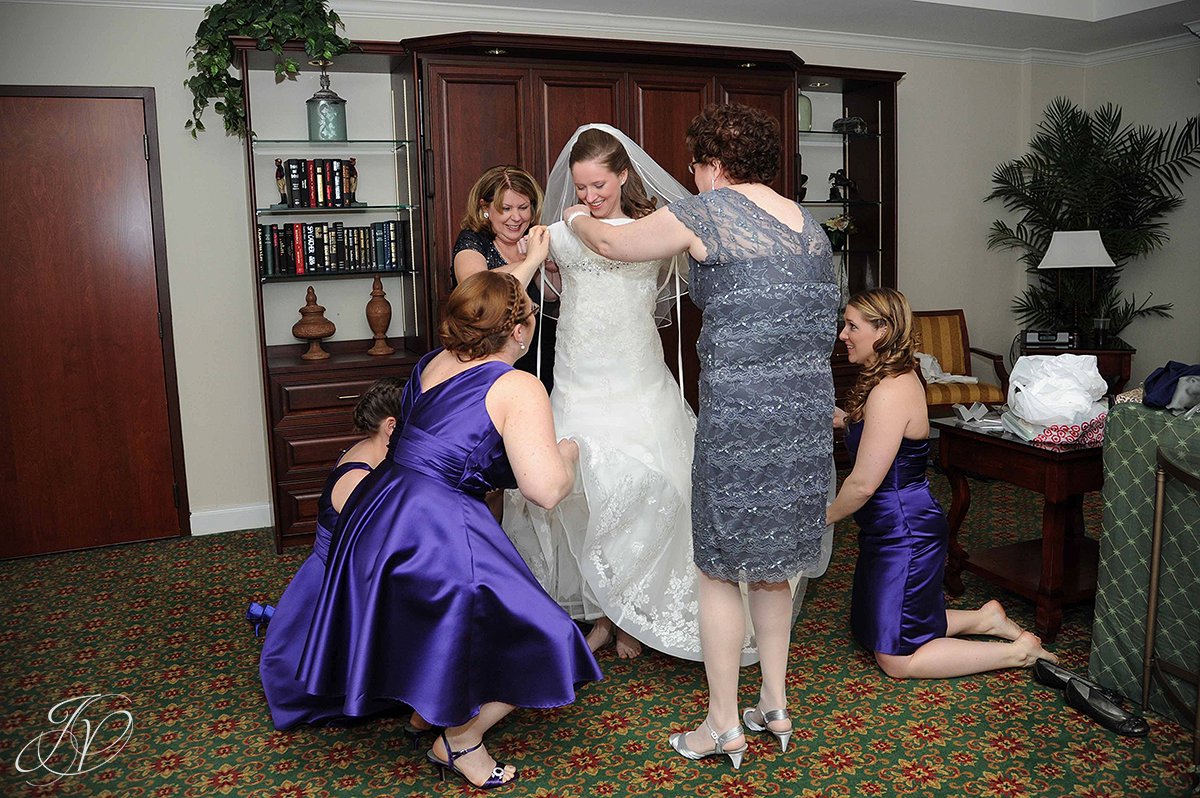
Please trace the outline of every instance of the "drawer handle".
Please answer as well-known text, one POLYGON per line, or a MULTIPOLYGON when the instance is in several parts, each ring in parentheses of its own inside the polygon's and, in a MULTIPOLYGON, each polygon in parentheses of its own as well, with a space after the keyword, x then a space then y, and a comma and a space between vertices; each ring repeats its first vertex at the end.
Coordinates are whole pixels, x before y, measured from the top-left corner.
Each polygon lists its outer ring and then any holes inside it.
POLYGON ((360 394, 353 395, 345 395, 337 396, 338 400, 349 400, 356 399, 360 398, 360 394))

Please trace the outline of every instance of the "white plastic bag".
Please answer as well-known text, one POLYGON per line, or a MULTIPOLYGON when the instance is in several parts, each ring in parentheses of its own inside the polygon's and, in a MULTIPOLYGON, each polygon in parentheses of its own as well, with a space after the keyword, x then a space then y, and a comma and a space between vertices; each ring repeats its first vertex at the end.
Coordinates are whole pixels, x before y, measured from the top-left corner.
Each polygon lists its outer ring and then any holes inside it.
POLYGON ((1092 355, 1061 354, 1056 356, 1038 355, 1020 357, 1015 364, 1009 378, 1008 406, 1011 412, 1029 424, 1046 426, 1058 424, 1079 425, 1096 418, 1108 409, 1102 401, 1108 385, 1098 372, 1096 357, 1092 355))

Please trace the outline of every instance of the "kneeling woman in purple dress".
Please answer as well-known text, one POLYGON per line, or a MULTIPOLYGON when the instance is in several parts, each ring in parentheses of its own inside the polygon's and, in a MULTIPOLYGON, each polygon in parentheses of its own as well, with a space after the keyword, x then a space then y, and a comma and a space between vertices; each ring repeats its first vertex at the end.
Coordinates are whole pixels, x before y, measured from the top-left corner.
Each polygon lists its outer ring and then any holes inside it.
POLYGON ((301 724, 323 725, 347 722, 340 700, 308 694, 296 676, 297 668, 313 616, 313 604, 321 591, 332 534, 344 505, 355 488, 386 456, 390 437, 402 413, 401 404, 405 379, 389 377, 376 381, 359 399, 353 414, 356 430, 370 435, 344 452, 328 478, 318 502, 318 517, 312 553, 301 566, 280 599, 266 634, 260 661, 260 675, 275 728, 283 730, 301 724))
POLYGON ((859 552, 853 585, 851 625, 856 641, 872 652, 883 671, 892 678, 943 678, 1011 667, 1031 667, 1039 657, 1055 662, 1058 658, 1043 649, 1039 638, 1014 623, 995 599, 972 611, 946 610, 942 584, 949 533, 947 519, 931 491, 926 475, 930 428, 924 389, 915 369, 916 350, 911 310, 904 295, 892 289, 878 287, 853 296, 847 305, 839 338, 845 343, 850 361, 863 367, 843 409, 835 409, 834 427, 846 429, 846 443, 855 463, 827 511, 827 525, 853 514, 860 527, 859 552), (957 639, 961 634, 1000 637, 1008 642, 957 639))
MULTIPOLYGON (((332 541, 326 573, 298 673, 308 693, 341 698, 345 715, 369 714, 385 701, 408 705, 434 725, 446 728, 426 756, 444 773, 448 769, 478 787, 496 787, 516 779, 515 768, 497 763, 482 744, 486 731, 516 707, 549 708, 573 703, 577 684, 602 678, 597 664, 575 623, 543 590, 486 506, 483 496, 492 489, 515 486, 532 502, 550 509, 570 492, 579 451, 573 440, 556 442, 548 393, 535 376, 512 368, 533 339, 536 308, 517 279, 505 273, 482 272, 465 279, 451 295, 439 333, 445 347, 421 358, 404 393, 403 410, 388 459, 364 479, 343 511, 332 541)), ((549 249, 545 227, 531 230, 529 249, 543 258, 549 249)))

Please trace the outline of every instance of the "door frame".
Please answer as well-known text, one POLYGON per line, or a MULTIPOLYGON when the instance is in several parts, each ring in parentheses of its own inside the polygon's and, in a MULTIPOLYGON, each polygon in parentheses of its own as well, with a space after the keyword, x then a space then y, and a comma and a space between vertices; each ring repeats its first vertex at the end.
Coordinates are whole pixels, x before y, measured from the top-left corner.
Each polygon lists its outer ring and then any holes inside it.
POLYGON ((169 290, 161 170, 154 87, 136 87, 0 85, 0 96, 29 97, 138 99, 142 101, 145 137, 156 286, 171 452, 176 509, 181 537, 191 537, 190 519, 173 331, 169 290))

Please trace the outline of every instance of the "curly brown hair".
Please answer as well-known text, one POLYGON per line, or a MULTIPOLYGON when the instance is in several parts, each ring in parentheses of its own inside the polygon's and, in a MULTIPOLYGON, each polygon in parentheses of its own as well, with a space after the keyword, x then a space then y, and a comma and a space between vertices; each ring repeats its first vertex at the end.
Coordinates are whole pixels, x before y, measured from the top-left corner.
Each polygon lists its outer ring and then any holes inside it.
POLYGON ((448 299, 445 317, 439 326, 439 337, 444 347, 464 362, 489 356, 501 350, 513 329, 531 316, 535 307, 518 280, 510 274, 496 271, 484 271, 469 276, 452 291, 448 299))
POLYGON ((640 218, 654 212, 658 199, 648 197, 643 183, 621 142, 615 137, 603 130, 592 128, 581 133, 569 154, 569 166, 581 162, 598 162, 618 176, 623 171, 627 172, 626 182, 621 188, 621 210, 627 216, 634 219, 640 218))
POLYGON ((385 377, 376 381, 362 394, 353 411, 353 422, 356 430, 370 434, 377 431, 381 423, 389 417, 399 418, 402 414, 401 405, 402 396, 407 380, 399 377, 385 377))
POLYGON ((863 407, 871 390, 884 378, 907 373, 916 369, 916 354, 920 343, 918 334, 913 325, 911 308, 905 296, 897 290, 889 288, 874 288, 859 293, 850 298, 847 307, 853 307, 876 329, 885 329, 885 333, 874 345, 876 359, 862 368, 855 384, 849 393, 843 407, 850 422, 857 422, 863 418, 863 407))
POLYGON ((778 120, 761 110, 743 104, 711 104, 689 124, 686 136, 686 145, 695 161, 708 164, 719 160, 730 183, 768 183, 776 176, 780 168, 781 148, 781 134, 778 120))
POLYGON ((510 190, 529 199, 531 206, 530 226, 539 224, 544 197, 543 190, 535 179, 525 170, 509 165, 492 166, 480 176, 472 187, 468 196, 466 213, 460 223, 462 228, 491 236, 493 231, 489 221, 483 214, 490 208, 498 214, 501 210, 505 191, 510 190))

